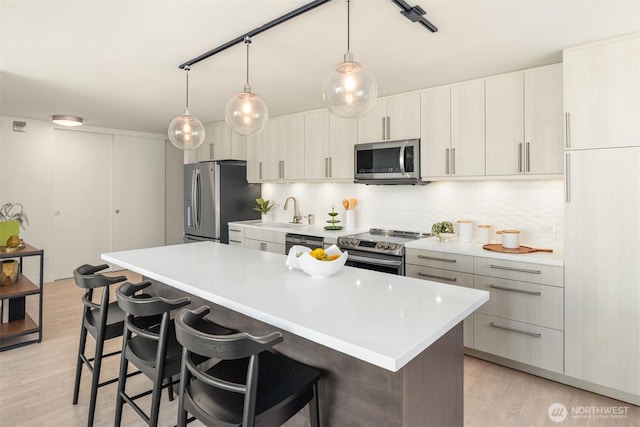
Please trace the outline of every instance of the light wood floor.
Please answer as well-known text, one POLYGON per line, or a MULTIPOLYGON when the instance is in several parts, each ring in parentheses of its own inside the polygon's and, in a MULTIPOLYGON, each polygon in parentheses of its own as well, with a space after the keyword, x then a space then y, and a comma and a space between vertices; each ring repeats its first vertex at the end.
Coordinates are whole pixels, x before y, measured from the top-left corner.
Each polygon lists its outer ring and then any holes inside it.
MULTIPOLYGON (((0 353, 0 427, 27 426, 86 426, 90 377, 85 369, 81 386, 81 396, 78 405, 71 405, 80 322, 82 291, 70 279, 45 284, 44 327, 44 339, 42 343, 34 344, 0 353)), ((621 402, 523 373, 467 356, 465 360, 465 427, 529 426, 640 426, 640 408, 621 402), (570 412, 572 407, 628 407, 626 418, 567 418, 564 422, 553 423, 547 415, 548 407, 555 403, 562 403, 570 412)), ((99 389, 95 426, 113 426, 116 384, 99 389)), ((176 401, 169 402, 165 391, 161 407, 161 425, 170 426, 176 423, 176 401)), ((104 359, 102 380, 117 376, 119 357, 104 359)), ((122 426, 139 426, 144 424, 126 404, 122 426)), ((149 382, 142 374, 131 378, 127 386, 147 390, 149 382)), ((118 349, 122 342, 117 339, 108 344, 110 349, 118 349)), ((139 281, 138 275, 128 273, 130 280, 139 281)), ((28 310, 35 310, 34 304, 28 300, 28 310)), ((94 344, 89 337, 88 348, 94 344)), ((201 426, 195 422, 189 426, 201 426)))

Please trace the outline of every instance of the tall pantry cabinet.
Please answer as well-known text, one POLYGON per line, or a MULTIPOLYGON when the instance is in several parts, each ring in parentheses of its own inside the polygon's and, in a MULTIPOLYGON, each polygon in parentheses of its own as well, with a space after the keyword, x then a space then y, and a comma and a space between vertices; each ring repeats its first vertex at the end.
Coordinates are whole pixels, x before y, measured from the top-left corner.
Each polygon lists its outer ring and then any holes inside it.
POLYGON ((568 49, 564 53, 565 161, 565 375, 613 390, 614 396, 638 404, 640 400, 640 268, 637 263, 640 258, 640 77, 640 36, 636 34, 599 43, 568 49))

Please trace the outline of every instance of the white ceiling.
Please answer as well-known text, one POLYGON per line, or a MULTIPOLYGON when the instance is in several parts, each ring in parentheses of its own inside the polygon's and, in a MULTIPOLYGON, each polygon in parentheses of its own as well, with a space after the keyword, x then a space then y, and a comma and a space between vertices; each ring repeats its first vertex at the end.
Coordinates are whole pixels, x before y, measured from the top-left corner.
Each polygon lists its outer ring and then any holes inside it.
MULTIPOLYGON (((0 115, 48 120, 52 114, 72 114, 84 117, 86 125, 164 133, 173 117, 183 112, 185 105, 185 77, 177 66, 312 0, 70 0, 0 0, 0 115)), ((440 29, 435 34, 401 16, 399 8, 390 0, 351 0, 351 48, 355 60, 368 66, 376 75, 381 96, 445 84, 562 61, 562 48, 640 31, 640 0, 407 0, 410 5, 419 5, 427 11, 426 17, 440 29)), ((250 81, 254 91, 265 99, 273 116, 322 107, 321 83, 334 64, 341 62, 346 48, 346 0, 336 0, 256 36, 251 46, 250 81)), ((225 102, 233 93, 242 91, 245 82, 246 50, 241 43, 192 67, 190 74, 190 111, 205 123, 223 120, 225 102)))

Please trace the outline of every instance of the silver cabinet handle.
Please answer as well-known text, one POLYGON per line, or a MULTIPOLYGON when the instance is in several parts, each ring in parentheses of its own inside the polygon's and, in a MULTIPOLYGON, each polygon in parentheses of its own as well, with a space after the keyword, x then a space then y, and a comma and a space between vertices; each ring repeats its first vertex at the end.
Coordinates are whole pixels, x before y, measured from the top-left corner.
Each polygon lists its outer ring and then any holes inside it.
POLYGON ((458 261, 455 259, 450 259, 434 257, 422 255, 417 255, 417 258, 421 259, 425 259, 439 261, 447 262, 451 263, 455 263, 458 261))
POLYGON ((522 157, 523 153, 522 146, 523 145, 522 143, 518 143, 518 172, 522 172, 522 157))
POLYGON ((382 140, 385 140, 385 135, 386 135, 385 131, 386 127, 386 117, 383 117, 382 120, 382 140))
POLYGON ((452 157, 452 174, 455 175, 456 171, 456 163, 455 148, 453 148, 451 149, 452 157))
POLYGON ((242 241, 235 240, 231 240, 230 238, 229 242, 240 244, 242 244, 242 241))
POLYGON ((453 278, 442 276, 435 275, 431 275, 420 272, 418 272, 418 275, 422 277, 437 279, 442 280, 450 281, 454 282, 457 281, 457 278, 453 277, 453 278))
POLYGON ((505 270, 511 271, 528 273, 535 274, 541 274, 541 270, 535 270, 518 268, 510 267, 495 265, 491 264, 489 268, 505 270))
POLYGON ((279 163, 279 178, 283 178, 285 177, 284 168, 284 160, 280 160, 279 163))
POLYGON ((445 152, 445 174, 448 175, 449 175, 450 171, 449 160, 449 153, 450 149, 446 147, 445 152))
POLYGON ((390 126, 391 128, 390 116, 387 116, 387 123, 386 128, 387 140, 389 140, 391 139, 390 134, 390 126))
POLYGON ((262 251, 266 251, 266 244, 265 242, 261 242, 260 245, 260 250, 262 251))
POLYGON ((499 286, 490 283, 489 287, 495 289, 513 292, 520 293, 537 296, 541 296, 541 292, 532 291, 524 290, 517 289, 499 286))
POLYGON ((115 214, 119 214, 120 212, 119 208, 118 210, 117 208, 115 211, 115 214))
POLYGON ((527 142, 525 144, 526 149, 525 150, 525 170, 526 172, 530 172, 530 144, 531 143, 527 142))
POLYGON ((490 325, 492 327, 522 334, 538 338, 542 338, 542 334, 538 333, 534 333, 514 328, 498 325, 491 322, 490 325))
POLYGON ((260 161, 259 164, 259 179, 262 179, 262 161, 260 161))
POLYGON ((229 231, 236 232, 241 232, 241 230, 239 229, 234 229, 230 228, 229 231))
POLYGON ((327 158, 329 159, 329 176, 327 177, 332 177, 332 157, 327 158))
POLYGON ((328 157, 325 157, 325 178, 329 177, 329 173, 328 171, 329 165, 328 167, 329 159, 328 157))
POLYGON ((570 113, 566 111, 565 116, 565 145, 567 148, 571 147, 571 142, 570 135, 571 137, 570 128, 570 113))
POLYGON ((570 153, 566 153, 565 156, 565 202, 569 203, 571 200, 571 191, 570 193, 571 185, 571 173, 570 164, 571 166, 570 157, 570 153))

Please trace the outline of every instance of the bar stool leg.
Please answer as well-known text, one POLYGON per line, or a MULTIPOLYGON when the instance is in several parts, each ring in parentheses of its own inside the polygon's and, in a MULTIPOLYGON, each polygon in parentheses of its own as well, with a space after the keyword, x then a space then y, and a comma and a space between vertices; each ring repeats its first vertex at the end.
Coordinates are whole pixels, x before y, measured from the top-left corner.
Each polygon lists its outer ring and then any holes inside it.
POLYGON ((122 396, 124 392, 127 378, 128 362, 125 356, 127 341, 131 338, 131 333, 125 325, 123 333, 123 347, 121 355, 118 384, 116 406, 116 410, 114 422, 114 427, 120 427, 121 423, 122 413, 124 404, 124 400, 122 396))
POLYGON ((81 325, 81 330, 77 360, 75 379, 74 391, 73 396, 73 405, 77 404, 79 395, 79 391, 83 366, 84 362, 83 363, 82 355, 84 355, 85 347, 86 347, 87 331, 84 325, 84 313, 81 325))
POLYGON ((104 345, 104 334, 102 333, 96 337, 96 346, 92 379, 88 420, 87 427, 91 427, 93 424, 99 384, 104 345))

